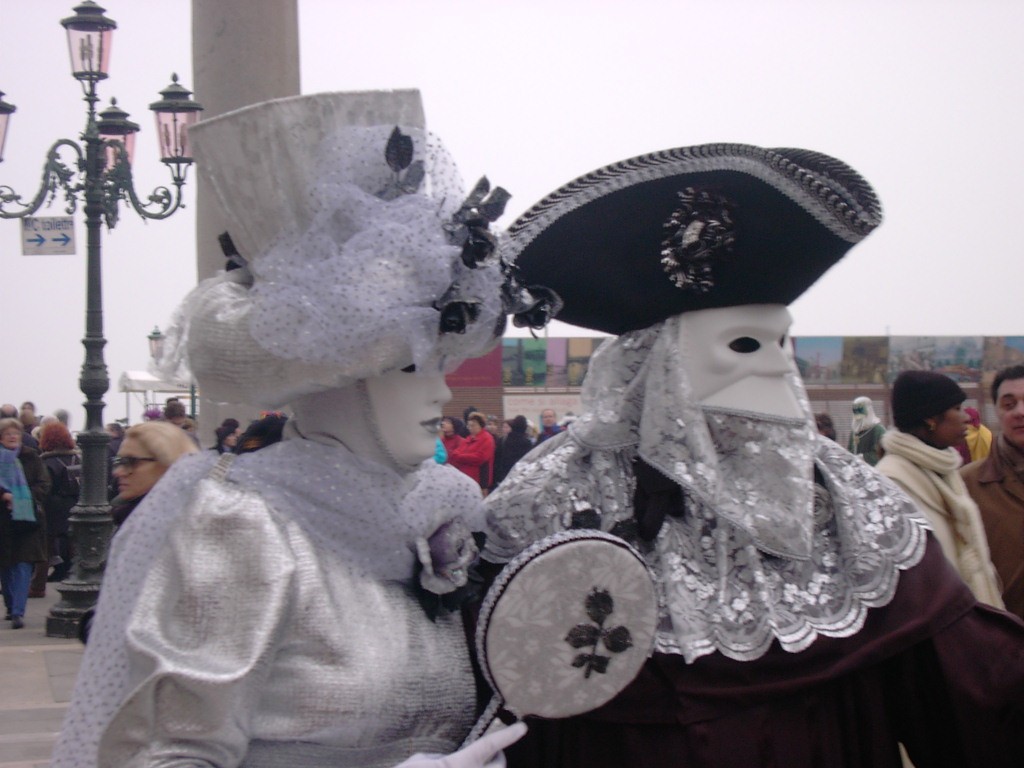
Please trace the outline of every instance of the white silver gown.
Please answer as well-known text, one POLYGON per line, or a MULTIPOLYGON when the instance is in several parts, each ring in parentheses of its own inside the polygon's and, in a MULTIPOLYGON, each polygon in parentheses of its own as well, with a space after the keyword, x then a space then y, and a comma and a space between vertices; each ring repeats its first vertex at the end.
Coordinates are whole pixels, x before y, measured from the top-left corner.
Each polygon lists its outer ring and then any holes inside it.
POLYGON ((455 750, 473 723, 474 686, 459 613, 429 621, 408 585, 414 563, 408 541, 429 533, 443 517, 479 515, 479 492, 460 472, 430 463, 407 477, 337 449, 296 438, 238 458, 224 479, 209 475, 216 460, 211 454, 192 456, 174 466, 116 536, 96 620, 53 762, 54 768, 105 766, 217 767, 394 766, 416 752, 445 753, 455 750))

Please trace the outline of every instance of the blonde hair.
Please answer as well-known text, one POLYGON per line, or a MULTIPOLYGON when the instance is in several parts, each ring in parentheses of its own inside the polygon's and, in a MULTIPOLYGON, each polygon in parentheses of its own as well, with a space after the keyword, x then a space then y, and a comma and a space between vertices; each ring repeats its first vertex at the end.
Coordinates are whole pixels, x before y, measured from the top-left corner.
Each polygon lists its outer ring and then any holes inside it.
POLYGON ((164 467, 169 467, 184 454, 197 452, 198 448, 186 432, 181 428, 169 422, 151 421, 132 426, 125 432, 124 439, 134 439, 164 467))
POLYGON ((0 434, 8 429, 16 429, 22 432, 23 430, 23 425, 19 419, 14 417, 7 417, 0 420, 0 434))

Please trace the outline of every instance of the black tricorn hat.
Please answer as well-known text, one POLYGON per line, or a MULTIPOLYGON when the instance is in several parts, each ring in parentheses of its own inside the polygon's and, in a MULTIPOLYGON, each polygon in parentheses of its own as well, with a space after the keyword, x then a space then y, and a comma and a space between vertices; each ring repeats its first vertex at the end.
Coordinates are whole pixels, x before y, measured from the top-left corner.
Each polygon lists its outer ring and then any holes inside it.
POLYGON ((749 304, 790 304, 881 222, 881 206, 872 188, 856 171, 833 157, 802 149, 766 149, 742 144, 712 144, 661 151, 606 166, 565 185, 529 209, 510 226, 506 254, 517 266, 525 284, 541 283, 555 291, 565 303, 558 318, 569 323, 614 334, 640 329, 685 311, 749 304))

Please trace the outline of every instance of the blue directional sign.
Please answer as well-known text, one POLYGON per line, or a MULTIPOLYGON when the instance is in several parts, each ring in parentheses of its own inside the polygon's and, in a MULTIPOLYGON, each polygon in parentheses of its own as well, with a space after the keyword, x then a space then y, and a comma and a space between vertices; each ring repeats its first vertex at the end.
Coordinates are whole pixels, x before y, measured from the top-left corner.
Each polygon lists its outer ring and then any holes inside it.
POLYGON ((76 253, 73 216, 59 216, 57 217, 26 217, 22 219, 22 255, 72 255, 76 253))

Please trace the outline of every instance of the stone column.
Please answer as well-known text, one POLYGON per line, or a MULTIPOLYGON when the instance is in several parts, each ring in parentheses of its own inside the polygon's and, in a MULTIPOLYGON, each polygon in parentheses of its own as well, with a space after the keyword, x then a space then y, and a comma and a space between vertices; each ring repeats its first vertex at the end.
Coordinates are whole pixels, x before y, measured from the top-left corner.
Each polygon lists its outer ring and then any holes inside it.
MULTIPOLYGON (((192 38, 195 97, 204 107, 203 120, 255 103, 300 94, 300 77, 297 0, 192 0, 192 38)), ((211 189, 197 176, 197 274, 200 281, 215 274, 225 263, 217 238, 226 228, 223 214, 211 189)), ((201 442, 206 447, 214 444, 214 431, 224 418, 233 417, 240 421, 243 429, 256 414, 255 407, 223 406, 202 399, 199 418, 201 442)))

